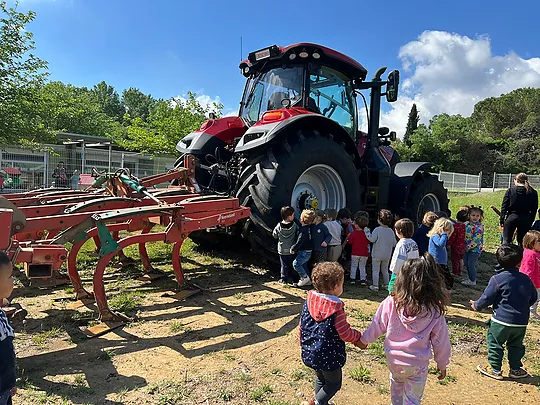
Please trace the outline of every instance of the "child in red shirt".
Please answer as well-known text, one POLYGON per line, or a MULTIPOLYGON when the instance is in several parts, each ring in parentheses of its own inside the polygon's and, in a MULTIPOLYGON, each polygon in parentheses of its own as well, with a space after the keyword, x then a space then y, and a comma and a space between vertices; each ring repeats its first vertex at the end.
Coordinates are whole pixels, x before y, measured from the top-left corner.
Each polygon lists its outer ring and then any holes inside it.
POLYGON ((450 237, 447 245, 451 248, 452 273, 456 276, 461 276, 464 266, 464 258, 466 249, 465 236, 466 230, 465 223, 468 219, 468 211, 460 210, 456 216, 456 221, 454 224, 454 231, 450 237))
POLYGON ((351 284, 355 283, 357 269, 360 269, 360 284, 367 286, 366 273, 366 266, 369 255, 369 242, 363 229, 369 224, 369 219, 365 216, 357 216, 355 219, 355 230, 349 234, 344 244, 350 244, 352 248, 351 251, 351 259, 350 280, 351 284))

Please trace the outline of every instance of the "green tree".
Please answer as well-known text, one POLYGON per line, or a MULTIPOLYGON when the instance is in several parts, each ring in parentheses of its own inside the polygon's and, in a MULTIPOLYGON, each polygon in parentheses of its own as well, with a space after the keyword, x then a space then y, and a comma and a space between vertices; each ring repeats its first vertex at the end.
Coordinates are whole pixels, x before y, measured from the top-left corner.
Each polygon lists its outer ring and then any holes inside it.
POLYGON ((98 136, 104 136, 112 130, 111 127, 113 120, 103 111, 92 90, 82 87, 78 87, 57 81, 50 82, 39 88, 38 95, 40 101, 37 112, 44 127, 54 132, 63 131, 98 136))
POLYGON ((403 141, 407 146, 411 146, 410 138, 411 136, 418 128, 419 121, 420 119, 416 104, 413 104, 411 110, 409 114, 408 119, 406 130, 403 140, 403 141))
POLYGON ((125 109, 120 100, 120 98, 114 87, 109 85, 104 81, 103 81, 93 86, 92 91, 96 98, 100 106, 102 111, 107 115, 117 121, 121 121, 125 113, 125 109))
POLYGON ((52 136, 40 123, 34 112, 35 105, 39 101, 35 91, 45 81, 47 74, 47 63, 33 54, 35 47, 32 33, 26 30, 26 25, 35 19, 35 12, 22 13, 13 8, 8 8, 5 1, 0 1, 0 144, 19 143, 27 140, 42 141, 52 136))
POLYGON ((136 88, 130 88, 123 91, 122 96, 122 102, 129 117, 133 119, 139 118, 146 122, 150 114, 152 107, 156 104, 156 100, 150 95, 146 95, 136 88))
POLYGON ((198 102, 194 93, 188 93, 187 100, 159 100, 152 109, 146 121, 139 117, 132 120, 126 128, 118 128, 112 135, 116 142, 127 149, 152 154, 164 153, 175 154, 178 141, 188 134, 200 128, 201 124, 206 120, 209 112, 219 113, 223 107, 220 103, 207 106, 203 106, 198 102))

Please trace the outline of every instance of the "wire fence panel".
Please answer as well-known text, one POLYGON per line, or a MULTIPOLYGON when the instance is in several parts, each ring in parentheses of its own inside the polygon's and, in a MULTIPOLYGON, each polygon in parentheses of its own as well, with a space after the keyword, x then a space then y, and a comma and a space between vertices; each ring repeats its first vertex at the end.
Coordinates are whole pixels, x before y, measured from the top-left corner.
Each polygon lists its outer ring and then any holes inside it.
POLYGON ((481 173, 477 175, 466 174, 449 172, 440 172, 438 176, 439 180, 443 182, 444 186, 448 191, 455 192, 477 192, 481 191, 482 175, 481 173))
MULTIPOLYGON (((513 183, 513 179, 515 178, 516 174, 510 174, 494 173, 493 178, 493 190, 502 189, 506 189, 510 187, 513 183)), ((530 185, 536 188, 540 187, 540 175, 529 175, 528 177, 530 185)))
POLYGON ((0 191, 5 193, 18 192, 53 186, 75 188, 86 188, 91 182, 90 176, 94 167, 99 171, 113 172, 121 168, 128 168, 135 177, 143 177, 165 172, 173 168, 176 158, 168 156, 147 156, 137 153, 118 151, 105 144, 98 148, 83 147, 74 145, 44 145, 44 149, 40 151, 33 151, 15 147, 3 147, 0 151, 0 191))

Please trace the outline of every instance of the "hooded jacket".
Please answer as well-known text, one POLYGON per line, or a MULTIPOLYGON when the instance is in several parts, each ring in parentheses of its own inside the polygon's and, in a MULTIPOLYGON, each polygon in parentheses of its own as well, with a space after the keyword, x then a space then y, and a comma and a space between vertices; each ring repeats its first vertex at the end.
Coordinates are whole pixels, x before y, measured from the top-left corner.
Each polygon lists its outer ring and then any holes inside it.
POLYGON ((347 321, 344 309, 344 303, 336 296, 324 294, 311 290, 303 307, 300 323, 299 334, 302 351, 302 359, 305 365, 316 370, 329 371, 343 367, 346 361, 345 341, 356 343, 360 340, 361 332, 351 328, 347 321))
POLYGON ((394 298, 391 294, 380 305, 369 328, 362 334, 361 341, 366 344, 373 343, 380 336, 386 333, 384 347, 389 365, 420 367, 427 367, 433 352, 435 362, 440 370, 446 370, 450 360, 451 348, 448 330, 444 316, 435 310, 423 312, 417 316, 411 317, 396 308, 394 298))
POLYGON ((521 263, 520 272, 526 274, 532 280, 533 284, 536 289, 540 289, 540 253, 534 250, 528 249, 524 249, 523 258, 521 263))
POLYGON ((279 255, 290 255, 291 248, 296 241, 297 231, 298 233, 298 225, 294 222, 288 222, 282 221, 276 225, 273 231, 273 237, 278 240, 277 250, 279 255))
POLYGON ((503 199, 501 209, 500 224, 502 227, 509 215, 514 214, 518 215, 519 217, 526 218, 532 224, 535 218, 538 207, 538 193, 533 189, 528 194, 525 186, 514 186, 507 190, 503 199))

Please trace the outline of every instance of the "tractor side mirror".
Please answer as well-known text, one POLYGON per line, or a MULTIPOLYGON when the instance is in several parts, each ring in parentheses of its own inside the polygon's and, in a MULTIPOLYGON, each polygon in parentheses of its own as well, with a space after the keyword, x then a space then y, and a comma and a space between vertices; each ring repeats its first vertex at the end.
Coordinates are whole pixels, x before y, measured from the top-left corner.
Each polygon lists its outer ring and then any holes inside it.
POLYGON ((389 134, 390 132, 389 128, 387 127, 379 127, 378 132, 379 135, 381 136, 385 136, 389 134))
POLYGON ((388 102, 393 102, 397 101, 398 96, 399 80, 400 74, 398 70, 395 70, 389 73, 388 78, 386 90, 386 98, 388 102))
POLYGON ((390 141, 395 142, 397 138, 397 135, 395 131, 391 131, 389 137, 390 141))

